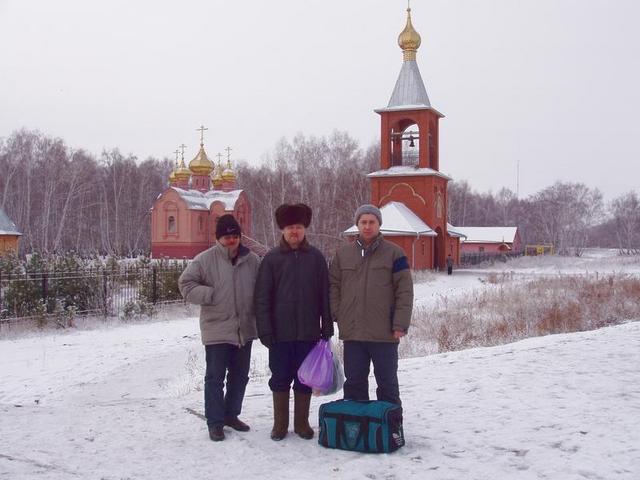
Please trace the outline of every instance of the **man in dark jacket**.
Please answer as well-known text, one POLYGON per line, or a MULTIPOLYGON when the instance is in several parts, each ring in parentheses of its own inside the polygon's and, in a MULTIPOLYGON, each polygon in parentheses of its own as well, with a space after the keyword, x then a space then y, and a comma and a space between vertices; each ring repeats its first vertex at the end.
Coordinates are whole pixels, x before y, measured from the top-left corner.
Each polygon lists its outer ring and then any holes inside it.
POLYGON ((363 205, 357 209, 354 219, 360 233, 356 241, 338 249, 331 263, 330 270, 331 311, 338 324, 340 337, 344 342, 344 366, 345 372, 344 399, 369 400, 368 377, 372 362, 377 385, 377 399, 401 405, 397 375, 399 339, 405 335, 410 325, 413 301, 413 285, 408 260, 401 248, 385 240, 380 233, 382 218, 380 210, 372 205, 363 205))
POLYGON ((205 346, 206 368, 204 388, 205 412, 211 440, 220 441, 225 439, 223 425, 228 426, 238 431, 248 431, 250 427, 239 419, 249 372, 252 341, 256 336, 255 318, 253 308, 253 292, 259 264, 259 257, 240 243, 241 228, 233 216, 228 214, 220 217, 216 226, 217 244, 196 256, 179 278, 179 288, 186 301, 200 305, 200 323, 202 342, 205 346), (226 395, 223 389, 226 376, 226 395))
POLYGON ((259 269, 255 292, 255 308, 259 340, 269 349, 269 365, 272 375, 268 383, 273 393, 274 415, 274 424, 271 434, 272 440, 280 440, 286 436, 289 424, 289 392, 293 381, 294 399, 294 430, 301 438, 310 439, 315 434, 308 421, 311 389, 298 380, 297 371, 304 359, 320 338, 329 339, 333 334, 333 326, 329 308, 329 288, 327 263, 321 252, 309 244, 305 236, 305 230, 310 224, 312 213, 310 208, 305 204, 286 205, 279 206, 275 213, 276 221, 283 234, 279 246, 272 249, 264 258, 259 269))

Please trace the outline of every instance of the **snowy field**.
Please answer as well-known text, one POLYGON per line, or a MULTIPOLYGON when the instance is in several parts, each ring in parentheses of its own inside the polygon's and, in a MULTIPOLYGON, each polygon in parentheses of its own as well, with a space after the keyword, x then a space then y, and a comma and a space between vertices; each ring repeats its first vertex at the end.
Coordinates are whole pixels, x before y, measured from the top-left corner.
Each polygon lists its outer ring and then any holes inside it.
MULTIPOLYGON (((181 479, 200 478, 447 479, 640 479, 640 321, 589 332, 533 338, 511 344, 401 360, 399 373, 405 412, 406 447, 390 455, 368 455, 326 449, 292 434, 278 444, 269 439, 271 424, 271 396, 267 386, 266 350, 258 344, 254 347, 252 373, 242 416, 252 427, 251 433, 227 432, 227 441, 215 444, 208 439, 206 425, 201 417, 203 353, 194 310, 191 315, 176 313, 154 322, 33 334, 0 340, 1 377, 0 388, 0 479, 181 479)), ((580 259, 521 259, 505 264, 454 272, 453 276, 426 274, 416 286, 417 304, 492 286, 483 281, 489 273, 503 269, 530 274, 602 272, 640 273, 639 261, 596 252, 580 259)), ((313 416, 321 403, 338 397, 313 397, 313 416)))

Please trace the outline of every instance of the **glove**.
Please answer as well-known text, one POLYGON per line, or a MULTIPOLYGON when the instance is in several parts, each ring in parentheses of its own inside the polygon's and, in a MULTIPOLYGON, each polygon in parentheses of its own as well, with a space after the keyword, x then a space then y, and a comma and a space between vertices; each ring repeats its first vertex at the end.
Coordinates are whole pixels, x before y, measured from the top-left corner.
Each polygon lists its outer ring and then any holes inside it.
POLYGON ((274 342, 274 338, 273 335, 265 335, 259 338, 259 339, 262 344, 263 345, 267 348, 269 349, 273 346, 274 342))

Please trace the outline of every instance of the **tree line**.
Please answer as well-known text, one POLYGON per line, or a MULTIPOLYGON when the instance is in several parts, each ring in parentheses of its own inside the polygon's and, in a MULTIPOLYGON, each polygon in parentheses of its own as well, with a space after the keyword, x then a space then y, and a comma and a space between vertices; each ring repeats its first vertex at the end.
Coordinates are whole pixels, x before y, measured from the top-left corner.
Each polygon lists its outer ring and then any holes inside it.
MULTIPOLYGON (((93 254, 129 256, 150 252, 150 210, 156 197, 166 188, 173 163, 170 159, 148 158, 142 161, 132 155, 123 155, 118 149, 106 150, 97 156, 83 150, 73 150, 62 140, 37 131, 19 130, 0 140, 0 206, 18 226, 22 233, 20 252, 61 253, 71 251, 86 255, 93 254)), ((305 202, 311 206, 314 214, 309 234, 310 241, 329 254, 341 240, 339 233, 353 224, 352 215, 358 205, 368 202, 370 197, 369 183, 366 174, 379 168, 379 146, 375 144, 363 149, 347 132, 337 132, 325 137, 298 135, 291 140, 281 139, 258 167, 243 162, 236 166, 239 187, 248 190, 253 212, 253 238, 269 247, 278 243, 279 232, 273 218, 274 209, 283 202, 305 202)), ((511 191, 504 188, 496 192, 475 192, 466 180, 449 183, 449 223, 458 226, 519 226, 524 243, 552 244, 559 253, 578 254, 587 246, 619 248, 626 253, 640 253, 640 200, 636 192, 630 191, 606 205, 599 190, 579 183, 558 182, 526 198, 520 199, 511 191)))

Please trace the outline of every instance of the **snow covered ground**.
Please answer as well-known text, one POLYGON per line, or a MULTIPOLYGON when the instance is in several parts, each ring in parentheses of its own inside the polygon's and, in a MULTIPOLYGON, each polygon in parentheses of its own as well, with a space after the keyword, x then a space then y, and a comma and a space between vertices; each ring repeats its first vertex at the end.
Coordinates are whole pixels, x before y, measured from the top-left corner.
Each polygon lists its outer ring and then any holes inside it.
MULTIPOLYGON (((305 441, 292 434, 280 443, 269 440, 271 424, 271 396, 267 386, 266 350, 259 345, 254 346, 252 373, 242 416, 252 427, 251 433, 229 431, 225 443, 209 442, 205 422, 201 419, 203 354, 196 318, 178 315, 149 323, 47 333, 0 340, 0 479, 157 479, 224 478, 423 479, 640 479, 640 321, 590 332, 534 338, 506 345, 401 360, 399 372, 405 411, 406 446, 391 455, 370 455, 323 449, 314 441, 305 441)), ((417 303, 491 286, 480 281, 493 267, 468 271, 455 271, 453 276, 435 275, 416 285, 417 303)), ((609 271, 618 271, 623 259, 593 256, 593 263, 614 265, 609 271)), ((311 410, 315 416, 319 405, 339 396, 314 397, 311 410)), ((585 268, 567 263, 564 269, 575 273, 585 268)), ((521 266, 544 274, 546 266, 521 266)), ((640 269, 631 263, 628 273, 637 273, 640 269)))

